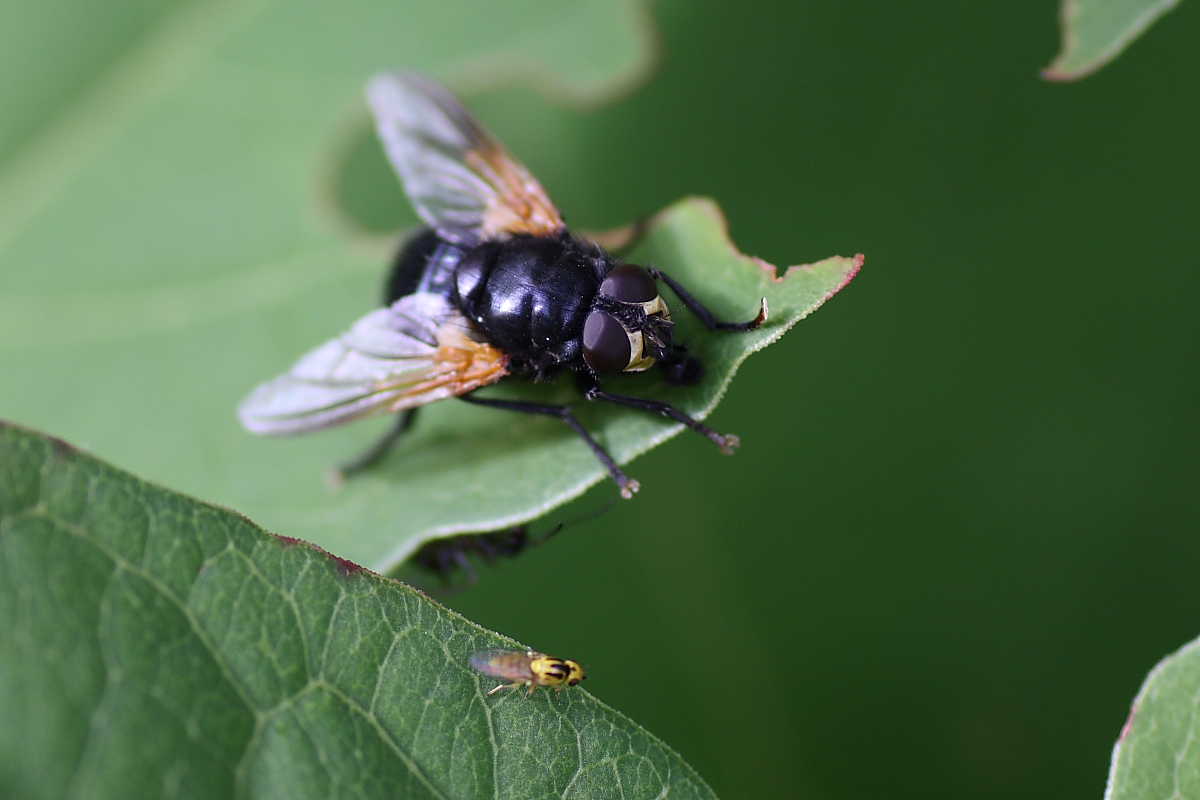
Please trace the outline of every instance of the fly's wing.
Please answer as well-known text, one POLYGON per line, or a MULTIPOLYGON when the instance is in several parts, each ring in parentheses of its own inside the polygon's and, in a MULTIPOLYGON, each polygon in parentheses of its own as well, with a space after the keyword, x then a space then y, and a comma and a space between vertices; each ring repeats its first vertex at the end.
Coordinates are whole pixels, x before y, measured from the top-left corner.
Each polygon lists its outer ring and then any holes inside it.
POLYGON ((489 676, 514 681, 532 680, 532 673, 529 668, 530 658, 526 653, 510 650, 496 649, 476 652, 470 657, 469 662, 472 668, 479 672, 489 676))
POLYGON ((367 95, 385 151, 419 216, 445 240, 464 246, 517 233, 548 235, 564 230, 563 220, 537 180, 492 137, 445 87, 413 73, 382 73, 368 83, 367 95))
POLYGON ((390 306, 376 310, 359 319, 349 331, 305 354, 288 372, 256 388, 237 409, 243 427, 257 434, 291 434, 320 429, 378 412, 399 411, 465 393, 498 380, 507 373, 507 360, 503 353, 480 339, 467 319, 438 294, 420 293, 402 297, 390 306))

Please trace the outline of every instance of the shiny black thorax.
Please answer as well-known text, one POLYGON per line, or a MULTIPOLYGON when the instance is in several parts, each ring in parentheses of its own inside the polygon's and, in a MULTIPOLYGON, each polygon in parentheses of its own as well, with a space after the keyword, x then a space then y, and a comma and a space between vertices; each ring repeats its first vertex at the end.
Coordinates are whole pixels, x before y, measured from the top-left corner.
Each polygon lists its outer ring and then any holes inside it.
POLYGON ((464 248, 441 240, 433 230, 425 230, 410 239, 398 253, 387 281, 384 300, 388 304, 405 295, 421 291, 445 295, 468 319, 472 320, 489 342, 509 356, 511 372, 531 374, 536 378, 546 377, 563 368, 578 369, 583 367, 581 338, 585 319, 592 308, 600 283, 616 263, 599 247, 566 234, 550 237, 520 236, 464 248))

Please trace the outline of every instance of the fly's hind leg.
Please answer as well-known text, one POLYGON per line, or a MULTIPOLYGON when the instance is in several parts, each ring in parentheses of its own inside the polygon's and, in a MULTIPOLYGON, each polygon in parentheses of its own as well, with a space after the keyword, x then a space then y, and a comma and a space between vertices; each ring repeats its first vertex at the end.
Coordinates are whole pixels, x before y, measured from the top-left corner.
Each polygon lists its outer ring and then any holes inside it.
POLYGON ((476 397, 470 394, 460 396, 461 400, 478 405, 526 413, 556 417, 564 422, 581 437, 617 484, 622 497, 628 499, 639 490, 640 486, 637 481, 630 478, 623 472, 612 458, 574 416, 567 406, 557 405, 547 405, 518 401, 476 397))
POLYGON ((364 451, 354 458, 339 465, 331 471, 331 481, 336 485, 340 485, 345 479, 368 469, 378 463, 390 450, 397 440, 403 436, 413 424, 418 408, 411 408, 402 412, 388 431, 364 451))

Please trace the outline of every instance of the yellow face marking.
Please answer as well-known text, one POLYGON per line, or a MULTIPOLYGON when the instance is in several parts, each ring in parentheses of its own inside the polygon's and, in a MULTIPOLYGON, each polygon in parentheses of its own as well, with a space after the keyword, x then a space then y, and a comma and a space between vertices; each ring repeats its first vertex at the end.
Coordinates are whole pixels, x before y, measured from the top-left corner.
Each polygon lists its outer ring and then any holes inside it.
MULTIPOLYGON (((629 331, 627 328, 626 333, 629 340, 631 357, 628 365, 621 371, 630 373, 646 371, 656 363, 655 357, 650 353, 645 352, 644 334, 640 331, 629 331)), ((653 300, 641 303, 631 303, 630 305, 640 305, 647 316, 658 314, 667 321, 671 321, 671 315, 668 307, 661 295, 657 295, 653 300)))
POLYGON ((644 312, 648 316, 658 313, 665 319, 669 321, 671 320, 669 308, 661 295, 656 295, 656 297, 650 301, 637 304, 642 307, 644 312))
POLYGON ((642 372, 653 366, 656 360, 653 356, 645 353, 644 334, 640 331, 633 331, 625 330, 629 341, 631 357, 623 372, 642 372))

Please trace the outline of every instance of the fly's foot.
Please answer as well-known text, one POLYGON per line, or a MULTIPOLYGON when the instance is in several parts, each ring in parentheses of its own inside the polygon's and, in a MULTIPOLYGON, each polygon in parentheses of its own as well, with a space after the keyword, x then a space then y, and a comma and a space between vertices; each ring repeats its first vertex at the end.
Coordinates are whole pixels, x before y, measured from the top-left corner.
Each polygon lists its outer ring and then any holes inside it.
POLYGON ((768 319, 768 307, 767 300, 764 296, 761 300, 759 314, 748 325, 746 330, 752 330, 761 326, 768 319))
POLYGON ((728 455, 732 455, 736 449, 740 446, 740 437, 730 434, 726 435, 716 434, 713 440, 718 446, 723 454, 728 455))

